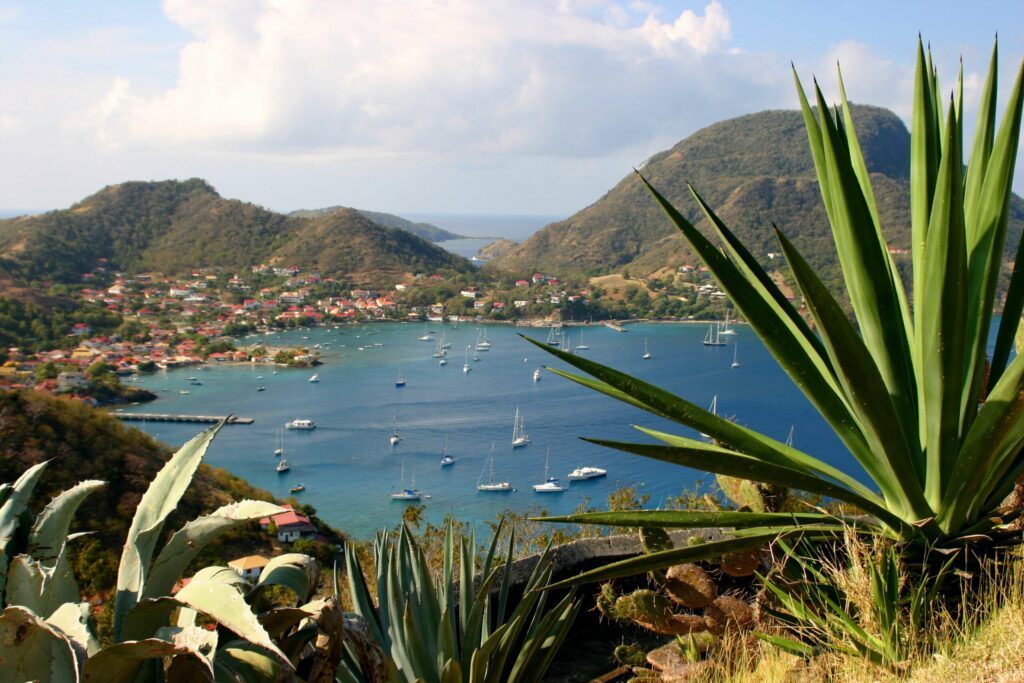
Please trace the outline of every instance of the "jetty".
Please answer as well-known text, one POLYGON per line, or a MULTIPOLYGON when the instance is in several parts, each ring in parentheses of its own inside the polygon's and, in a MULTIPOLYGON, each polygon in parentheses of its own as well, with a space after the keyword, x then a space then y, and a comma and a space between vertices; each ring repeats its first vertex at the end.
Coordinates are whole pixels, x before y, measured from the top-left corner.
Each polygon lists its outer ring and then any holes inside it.
POLYGON ((254 423, 254 418, 241 417, 232 415, 226 416, 196 415, 167 414, 159 413, 138 413, 112 412, 111 415, 121 420, 128 421, 178 422, 183 423, 204 423, 215 424, 225 420, 227 424, 248 425, 254 423))

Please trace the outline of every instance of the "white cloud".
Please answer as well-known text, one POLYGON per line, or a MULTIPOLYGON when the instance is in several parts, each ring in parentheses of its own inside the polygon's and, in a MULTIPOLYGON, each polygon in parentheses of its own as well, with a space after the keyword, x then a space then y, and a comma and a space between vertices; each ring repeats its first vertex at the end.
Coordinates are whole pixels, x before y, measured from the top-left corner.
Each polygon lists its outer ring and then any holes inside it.
POLYGON ((76 120, 108 148, 182 147, 219 148, 254 154, 347 156, 356 153, 431 155, 534 154, 583 157, 597 155, 708 122, 711 112, 732 101, 741 113, 760 103, 777 105, 761 77, 762 62, 729 50, 730 19, 719 1, 712 0, 699 15, 689 9, 665 22, 646 4, 608 0, 562 0, 557 6, 545 0, 463 0, 404 2, 393 0, 235 0, 213 3, 196 0, 165 0, 164 12, 193 37, 180 53, 176 84, 155 92, 118 77, 103 98, 76 120))
POLYGON ((23 126, 23 121, 18 117, 10 115, 0 115, 0 139, 19 132, 23 126))

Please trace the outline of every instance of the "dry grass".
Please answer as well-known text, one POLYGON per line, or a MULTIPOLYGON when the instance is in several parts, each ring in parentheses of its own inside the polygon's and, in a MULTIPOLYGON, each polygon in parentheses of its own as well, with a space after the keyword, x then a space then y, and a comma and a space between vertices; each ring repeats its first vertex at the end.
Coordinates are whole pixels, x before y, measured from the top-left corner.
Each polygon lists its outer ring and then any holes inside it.
POLYGON ((589 281, 592 286, 597 286, 603 289, 607 298, 614 300, 623 300, 627 287, 634 287, 651 295, 655 294, 647 287, 646 281, 635 279, 626 279, 620 274, 605 275, 607 276, 592 277, 589 281))
POLYGON ((899 673, 875 667, 864 659, 831 653, 806 662, 763 643, 752 644, 739 639, 726 643, 714 656, 716 667, 705 672, 699 680, 709 683, 764 683, 782 681, 794 683, 871 682, 896 682, 927 683, 951 681, 975 681, 987 683, 1024 682, 1024 565, 1017 562, 992 571, 982 582, 982 588, 970 598, 966 598, 961 610, 967 621, 943 615, 927 635, 933 646, 925 652, 924 641, 918 650, 923 652, 899 673))

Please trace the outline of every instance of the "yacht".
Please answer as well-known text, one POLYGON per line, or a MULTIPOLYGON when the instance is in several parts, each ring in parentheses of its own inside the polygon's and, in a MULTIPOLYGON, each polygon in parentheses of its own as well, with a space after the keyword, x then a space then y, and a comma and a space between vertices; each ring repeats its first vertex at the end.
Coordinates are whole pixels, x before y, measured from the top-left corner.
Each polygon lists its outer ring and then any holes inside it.
POLYGON ((607 475, 607 470, 594 467, 578 467, 568 474, 568 479, 571 481, 577 481, 603 477, 607 475))
POLYGON ((402 373, 401 366, 399 364, 399 369, 395 381, 395 387, 405 387, 406 381, 402 373))
POLYGON ((440 462, 441 466, 444 467, 454 464, 455 460, 448 450, 448 443, 447 434, 445 434, 445 438, 443 450, 443 454, 442 458, 440 462))
POLYGON ((646 360, 652 358, 652 354, 650 352, 649 353, 647 340, 646 337, 644 341, 645 345, 645 350, 643 356, 642 354, 642 359, 646 360))
POLYGON ((316 425, 314 421, 310 419, 302 419, 296 418, 289 422, 285 423, 284 427, 287 429, 298 430, 312 430, 316 428, 316 425))
POLYGON ((490 350, 491 344, 487 338, 485 333, 482 329, 478 336, 478 340, 476 344, 476 351, 481 352, 485 352, 490 350))
POLYGON ((582 350, 588 350, 591 348, 584 343, 583 336, 583 331, 581 328, 580 332, 579 341, 575 348, 577 351, 582 350))
POLYGON ((403 462, 400 487, 399 491, 391 494, 391 499, 401 501, 419 501, 422 497, 421 491, 415 488, 415 477, 413 474, 413 478, 409 488, 404 487, 404 464, 403 462))
POLYGON ((524 446, 530 443, 530 439, 528 435, 525 431, 524 418, 520 412, 519 408, 517 405, 514 421, 514 426, 512 444, 512 448, 516 448, 524 446))
POLYGON ((278 447, 274 451, 273 456, 278 457, 283 456, 284 452, 283 445, 283 430, 278 430, 278 447))
POLYGON ((555 326, 551 326, 549 330, 548 336, 546 342, 548 345, 558 347, 561 343, 561 332, 559 328, 555 326))
POLYGON ((283 456, 278 462, 275 468, 278 473, 282 473, 286 472, 290 470, 290 465, 286 459, 283 456))
POLYGON ((489 471, 489 477, 486 483, 483 482, 483 470, 481 473, 477 488, 480 492, 510 492, 514 490, 509 482, 495 482, 493 475, 494 444, 492 443, 491 453, 485 466, 485 471, 489 471))
POLYGON ((401 440, 401 438, 397 431, 397 418, 395 414, 393 414, 393 427, 391 436, 389 437, 389 441, 391 446, 396 446, 401 440))
POLYGON ((440 367, 441 366, 446 366, 448 362, 447 359, 443 358, 441 358, 438 363, 440 367))
POLYGON ((533 490, 537 493, 559 493, 564 492, 568 489, 561 485, 558 478, 549 477, 549 462, 550 448, 548 451, 545 462, 544 479, 543 483, 533 485, 533 490))
POLYGON ((289 489, 290 493, 299 493, 305 491, 306 487, 301 483, 294 486, 289 489))
POLYGON ((320 380, 318 373, 314 373, 308 380, 309 383, 318 383, 320 380))
POLYGON ((466 359, 463 368, 463 373, 469 373, 472 369, 469 363, 469 354, 470 346, 466 346, 466 359))
POLYGON ((533 373, 533 381, 536 382, 540 381, 542 378, 542 373, 540 368, 537 368, 533 373))
POLYGON ((257 392, 261 392, 266 391, 266 387, 261 385, 257 388, 257 392))
POLYGON ((730 367, 734 369, 740 367, 740 364, 738 360, 738 344, 734 344, 734 357, 730 367))
POLYGON ((725 321, 721 326, 719 332, 719 336, 729 336, 736 335, 736 331, 731 327, 730 322, 729 313, 727 310, 725 321))
POLYGON ((722 340, 720 337, 721 324, 711 324, 703 342, 704 346, 722 346, 726 345, 726 341, 722 340))

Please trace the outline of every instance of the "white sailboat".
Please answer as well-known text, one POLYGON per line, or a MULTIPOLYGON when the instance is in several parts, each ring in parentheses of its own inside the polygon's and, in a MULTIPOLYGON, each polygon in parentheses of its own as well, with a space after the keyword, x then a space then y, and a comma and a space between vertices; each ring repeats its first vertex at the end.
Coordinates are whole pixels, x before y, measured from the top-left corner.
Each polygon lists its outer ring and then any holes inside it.
POLYGON ((406 385, 406 381, 403 375, 402 370, 401 363, 399 366, 398 373, 396 377, 395 384, 396 387, 402 387, 406 385))
POLYGON ((720 338, 720 324, 711 324, 703 342, 704 346, 723 346, 727 343, 720 338))
POLYGON ((425 323, 424 330, 424 334, 417 339, 420 341, 426 341, 428 342, 433 341, 433 338, 430 336, 432 332, 427 330, 427 326, 425 323))
POLYGON ((583 331, 581 328, 579 338, 579 342, 575 348, 577 351, 582 350, 589 350, 590 347, 584 343, 583 335, 583 331))
POLYGON ((549 330, 548 336, 546 342, 548 345, 558 347, 561 343, 561 333, 559 328, 555 326, 551 326, 549 330))
POLYGON ((514 425, 512 443, 512 448, 516 448, 524 446, 530 443, 529 435, 525 433, 524 418, 517 405, 514 421, 514 425))
POLYGON ((646 360, 652 358, 652 354, 649 352, 647 339, 645 338, 644 342, 645 346, 645 350, 643 356, 642 354, 642 359, 646 360))
POLYGON ((284 452, 283 445, 283 429, 279 429, 277 434, 277 438, 278 446, 274 451, 274 456, 277 457, 283 456, 284 452))
POLYGON ((391 446, 396 446, 401 440, 401 438, 397 431, 397 417, 395 413, 393 413, 393 427, 391 436, 389 437, 389 441, 391 446))
POLYGON ((308 380, 309 383, 319 383, 320 379, 318 373, 314 373, 308 380))
POLYGON ((494 450, 494 445, 492 442, 491 452, 478 481, 477 491, 488 492, 510 492, 514 490, 509 482, 495 482, 493 470, 494 450), (489 472, 487 483, 482 482, 485 470, 489 472))
POLYGON ((735 331, 730 324, 729 311, 726 311, 726 317, 724 323, 721 327, 719 331, 719 336, 728 336, 735 335, 737 331, 735 331))
POLYGON ((734 345, 734 357, 730 367, 734 369, 740 367, 740 364, 738 360, 738 343, 734 345))
MULTIPOLYGON (((718 397, 716 393, 713 397, 708 409, 710 413, 717 416, 717 399, 718 397)), ((712 438, 708 434, 701 432, 700 434, 703 438, 708 439, 712 438)))
POLYGON ((391 500, 408 501, 416 501, 421 499, 422 495, 420 491, 415 488, 415 473, 413 473, 412 481, 409 488, 406 488, 404 482, 404 461, 401 470, 401 483, 398 491, 391 494, 391 500))
POLYGON ((466 350, 466 356, 463 368, 463 373, 469 373, 472 369, 469 363, 469 351, 471 347, 467 345, 466 350))
POLYGON ((442 459, 441 459, 440 463, 442 467, 445 467, 454 464, 455 460, 448 450, 448 438, 446 432, 445 436, 442 459))
POLYGON ((480 330, 480 334, 478 336, 478 340, 476 344, 476 351, 481 352, 485 352, 490 350, 491 344, 487 338, 485 330, 480 330))
POLYGON ((278 462, 275 468, 279 474, 286 472, 290 470, 290 465, 286 459, 282 456, 278 462))
POLYGON ((792 447, 794 434, 794 427, 792 424, 785 443, 787 446, 792 447))
POLYGON ((533 375, 533 381, 536 382, 540 381, 542 378, 542 373, 540 368, 538 368, 534 370, 533 375))
POLYGON ((548 448, 545 462, 544 479, 542 483, 533 485, 533 490, 538 493, 559 493, 564 492, 568 489, 561 485, 558 478, 549 477, 549 464, 550 448, 548 448))

